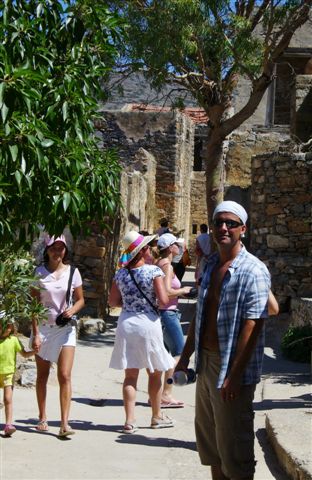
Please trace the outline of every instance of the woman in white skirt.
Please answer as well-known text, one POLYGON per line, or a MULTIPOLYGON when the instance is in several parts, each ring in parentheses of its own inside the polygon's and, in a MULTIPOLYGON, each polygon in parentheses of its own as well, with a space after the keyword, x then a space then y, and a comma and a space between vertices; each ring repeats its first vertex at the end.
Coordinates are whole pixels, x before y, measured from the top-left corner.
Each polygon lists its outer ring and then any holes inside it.
POLYGON ((38 267, 35 272, 38 280, 39 291, 34 289, 33 294, 47 309, 47 319, 39 324, 34 317, 32 324, 32 333, 30 342, 36 353, 37 376, 36 385, 36 390, 39 413, 39 420, 36 429, 42 432, 49 430, 47 419, 46 406, 47 384, 52 361, 57 364, 57 373, 60 391, 61 422, 59 436, 64 437, 75 433, 68 423, 72 390, 71 385, 71 374, 74 358, 76 342, 76 321, 71 318, 83 308, 84 302, 81 276, 77 268, 70 267, 67 263, 68 253, 65 237, 63 236, 56 238, 52 237, 47 240, 44 252, 44 264, 38 267), (67 305, 66 298, 71 273, 70 299, 67 305), (59 326, 55 321, 61 313, 63 318, 63 325, 59 326))
POLYGON ((122 267, 115 275, 109 297, 109 306, 114 307, 122 306, 122 311, 118 321, 114 348, 109 367, 116 369, 122 369, 126 372, 123 384, 123 396, 126 419, 123 429, 124 433, 133 433, 137 431, 135 416, 135 408, 137 384, 140 369, 146 368, 149 376, 148 389, 152 410, 151 428, 173 427, 173 420, 162 413, 160 407, 162 390, 161 379, 162 373, 173 367, 175 362, 164 346, 161 324, 156 305, 157 300, 167 304, 168 299, 163 280, 164 274, 159 267, 146 264, 145 260, 149 253, 149 244, 156 236, 143 236, 137 232, 131 230, 123 239, 124 252, 118 264, 122 267))

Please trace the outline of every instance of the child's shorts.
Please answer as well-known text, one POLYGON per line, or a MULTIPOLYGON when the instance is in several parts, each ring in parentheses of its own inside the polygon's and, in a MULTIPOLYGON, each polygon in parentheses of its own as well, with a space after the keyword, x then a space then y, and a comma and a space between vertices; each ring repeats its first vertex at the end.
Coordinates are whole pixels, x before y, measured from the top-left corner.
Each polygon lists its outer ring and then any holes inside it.
POLYGON ((14 373, 9 373, 11 374, 0 374, 0 388, 3 388, 9 386, 13 386, 13 381, 14 373))

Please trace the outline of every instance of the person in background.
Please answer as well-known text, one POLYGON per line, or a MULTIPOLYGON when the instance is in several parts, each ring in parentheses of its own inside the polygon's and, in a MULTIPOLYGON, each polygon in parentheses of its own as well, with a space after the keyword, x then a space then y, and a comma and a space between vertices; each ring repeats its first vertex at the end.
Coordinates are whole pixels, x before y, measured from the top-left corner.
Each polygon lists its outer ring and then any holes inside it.
POLYGON ((224 201, 215 208, 213 215, 213 235, 218 251, 210 256, 201 281, 195 321, 191 322, 185 346, 175 370, 186 370, 190 357, 195 349, 195 366, 197 373, 195 416, 195 428, 198 452, 202 464, 211 466, 213 480, 249 480, 253 479, 255 469, 253 411, 252 404, 256 385, 260 380, 264 346, 264 323, 268 315, 268 300, 270 288, 270 276, 265 264, 248 252, 240 240, 246 229, 247 213, 242 206, 232 201, 224 201))
MULTIPOLYGON (((158 240, 157 245, 160 257, 156 264, 165 273, 165 286, 169 298, 169 302, 165 303, 160 302, 159 307, 165 345, 167 349, 175 359, 176 363, 178 361, 184 345, 184 337, 180 321, 181 315, 178 309, 178 297, 189 293, 191 287, 185 287, 181 288, 181 283, 174 272, 171 264, 173 256, 179 252, 179 247, 177 239, 174 235, 168 233, 161 236, 158 240)), ((184 406, 183 402, 174 399, 172 392, 173 385, 167 383, 168 378, 171 378, 173 374, 173 369, 169 369, 165 374, 163 392, 162 390, 161 404, 162 408, 175 408, 184 406)))
POLYGON ((160 224, 160 228, 156 231, 156 234, 159 236, 163 235, 165 233, 170 233, 169 222, 167 218, 162 218, 159 223, 160 224))
POLYGON ((38 285, 41 291, 33 290, 32 295, 37 298, 48 310, 47 320, 39 325, 36 318, 33 318, 32 327, 31 344, 36 353, 37 376, 36 389, 39 412, 39 419, 36 429, 42 433, 49 430, 47 419, 46 406, 47 384, 52 361, 57 364, 57 374, 60 390, 61 423, 59 433, 59 437, 66 437, 75 433, 68 423, 71 399, 71 375, 74 358, 76 342, 76 321, 73 317, 83 308, 84 304, 81 275, 78 269, 72 270, 68 262, 68 250, 64 235, 56 238, 53 236, 47 239, 46 247, 44 251, 44 263, 36 269, 35 273, 38 278, 38 285), (71 271, 73 271, 70 293, 69 305, 65 302, 71 271), (56 319, 61 313, 66 324, 60 327, 56 323, 56 319))
POLYGON ((26 351, 20 340, 15 335, 15 327, 13 321, 5 322, 4 315, 0 314, 0 388, 3 388, 3 400, 5 411, 5 417, 4 436, 10 436, 16 432, 16 428, 13 424, 13 394, 14 376, 16 369, 16 357, 19 352, 24 358, 28 358, 34 355, 35 351, 26 351))
POLYGON ((201 233, 197 236, 195 246, 195 253, 197 258, 196 263, 195 278, 197 285, 199 279, 202 275, 209 256, 211 252, 211 240, 210 235, 208 232, 208 228, 207 224, 200 224, 200 231, 201 233))
POLYGON ((177 238, 176 241, 179 250, 176 253, 172 258, 172 264, 173 270, 179 281, 181 282, 185 273, 186 267, 188 265, 190 265, 190 261, 187 249, 186 248, 185 242, 183 238, 177 238))
POLYGON ((126 419, 123 428, 123 433, 132 434, 138 430, 135 417, 135 410, 137 383, 140 369, 147 369, 149 378, 148 391, 152 409, 151 428, 157 428, 173 427, 174 423, 172 419, 161 412, 160 406, 162 390, 161 377, 163 372, 173 368, 175 363, 173 358, 166 350, 164 345, 161 324, 157 307, 157 301, 165 305, 169 301, 163 280, 164 274, 158 266, 145 264, 145 258, 150 248, 149 244, 156 236, 144 236, 135 231, 129 231, 123 239, 124 251, 119 261, 120 268, 115 275, 109 296, 108 302, 111 307, 122 307, 122 311, 119 317, 116 332, 115 342, 109 366, 111 368, 124 370, 125 374, 123 385, 123 396, 126 419))

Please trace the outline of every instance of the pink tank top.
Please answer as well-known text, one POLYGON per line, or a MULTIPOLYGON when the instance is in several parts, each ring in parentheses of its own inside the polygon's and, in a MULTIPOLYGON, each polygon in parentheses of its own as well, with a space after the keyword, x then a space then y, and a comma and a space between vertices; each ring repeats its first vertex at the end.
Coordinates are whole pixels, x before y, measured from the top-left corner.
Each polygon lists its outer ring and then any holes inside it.
MULTIPOLYGON (((174 298, 170 298, 168 303, 166 304, 159 303, 159 308, 162 310, 176 310, 178 305, 178 297, 172 297, 174 298)), ((181 287, 181 283, 175 274, 174 276, 171 283, 171 288, 174 289, 180 289, 181 287)))

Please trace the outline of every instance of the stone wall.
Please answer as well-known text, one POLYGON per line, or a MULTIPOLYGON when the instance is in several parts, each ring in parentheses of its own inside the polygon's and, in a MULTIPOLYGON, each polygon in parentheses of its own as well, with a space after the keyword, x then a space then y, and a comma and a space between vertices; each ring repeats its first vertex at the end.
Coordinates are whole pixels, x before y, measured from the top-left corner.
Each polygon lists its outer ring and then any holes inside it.
POLYGON ((251 227, 251 248, 254 254, 263 260, 268 266, 272 276, 273 290, 277 295, 282 311, 290 310, 290 299, 298 297, 312 297, 312 219, 311 215, 312 201, 312 154, 289 153, 281 148, 277 153, 263 154, 252 158, 252 168, 251 207, 250 213, 251 227))
POLYGON ((79 269, 83 279, 83 287, 86 304, 85 308, 80 312, 80 316, 87 316, 104 318, 107 311, 107 300, 109 291, 117 260, 118 246, 120 226, 120 218, 117 211, 116 216, 113 221, 110 220, 110 230, 100 231, 97 225, 92 225, 92 233, 87 237, 81 237, 77 239, 74 245, 74 263, 79 269))
MULTIPOLYGON (((190 181, 193 163, 194 133, 194 124, 189 118, 178 112, 103 112, 104 123, 96 125, 100 132, 102 142, 104 147, 116 147, 125 170, 129 173, 134 167, 136 163, 135 159, 140 149, 145 149, 156 161, 155 206, 155 214, 148 220, 154 224, 149 224, 149 230, 155 231, 159 226, 159 219, 165 216, 176 229, 185 231, 184 235, 188 240, 189 232, 189 222, 184 220, 190 217, 190 198, 191 192, 190 181)), ((132 209, 137 209, 132 222, 140 229, 146 227, 142 222, 142 211, 138 206, 134 208, 134 203, 139 199, 137 194, 133 200, 131 197, 132 209)))
POLYGON ((291 324, 295 326, 300 326, 312 325, 312 298, 295 298, 291 300, 291 324))
POLYGON ((121 195, 121 209, 120 213, 121 219, 121 227, 120 236, 122 237, 125 232, 133 228, 139 230, 153 231, 154 225, 154 220, 156 213, 155 199, 156 189, 156 161, 154 157, 143 148, 139 148, 133 158, 133 164, 125 168, 122 173, 120 189, 121 195))
POLYGON ((244 130, 238 130, 232 133, 229 139, 226 157, 226 185, 231 186, 238 186, 244 189, 250 187, 251 183, 251 160, 252 156, 264 153, 277 151, 282 140, 287 141, 289 138, 289 129, 270 129, 253 128, 244 130))

